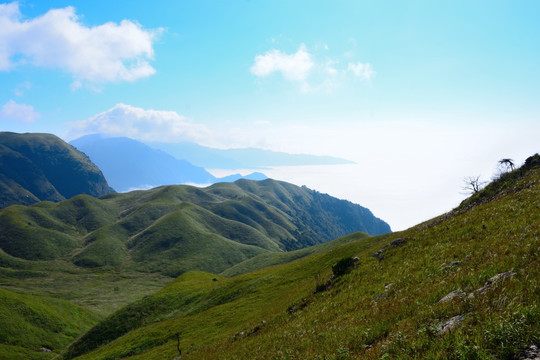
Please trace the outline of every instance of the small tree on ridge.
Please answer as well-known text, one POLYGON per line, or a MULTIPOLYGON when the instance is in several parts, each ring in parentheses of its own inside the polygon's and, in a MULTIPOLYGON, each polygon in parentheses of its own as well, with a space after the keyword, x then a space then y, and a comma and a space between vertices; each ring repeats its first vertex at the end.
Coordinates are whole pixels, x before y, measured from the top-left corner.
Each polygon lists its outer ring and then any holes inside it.
POLYGON ((469 176, 463 179, 464 182, 464 186, 462 188, 466 193, 471 195, 476 193, 480 191, 485 183, 486 182, 480 181, 480 176, 469 176))

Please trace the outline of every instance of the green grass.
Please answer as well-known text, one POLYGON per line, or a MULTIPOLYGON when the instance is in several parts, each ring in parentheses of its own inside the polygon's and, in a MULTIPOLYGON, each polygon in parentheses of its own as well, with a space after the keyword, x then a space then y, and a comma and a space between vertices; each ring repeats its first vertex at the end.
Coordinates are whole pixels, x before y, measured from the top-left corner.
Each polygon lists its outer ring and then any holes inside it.
POLYGON ((88 194, 94 196, 99 196, 112 191, 97 166, 91 162, 89 158, 56 136, 49 134, 19 134, 7 132, 0 132, 0 209, 15 204, 29 205, 41 200, 58 201, 70 198, 79 194, 88 194))
POLYGON ((353 233, 330 242, 325 243, 293 251, 285 252, 274 252, 266 253, 256 256, 227 269, 221 273, 222 276, 231 277, 249 272, 258 269, 275 265, 283 264, 302 258, 306 256, 332 248, 340 244, 344 244, 349 242, 356 241, 364 237, 368 237, 370 235, 363 233, 353 233))
MULTIPOLYGON (((77 359, 164 359, 177 357, 176 334, 180 333, 183 359, 448 359, 512 359, 529 346, 540 342, 540 214, 538 207, 540 196, 540 169, 536 167, 516 177, 489 201, 424 223, 403 232, 359 239, 302 258, 290 263, 257 270, 230 278, 217 278, 199 273, 186 273, 169 288, 146 299, 147 303, 188 291, 197 294, 197 300, 189 303, 169 303, 170 307, 148 314, 136 328, 116 338, 103 336, 107 342, 77 359), (330 289, 314 293, 315 287, 331 278, 332 266, 342 259, 355 256, 360 259, 352 271, 334 280, 330 289), (477 291, 494 275, 512 270, 516 275, 494 283, 482 293, 477 291), (455 316, 462 316, 462 323, 452 331, 441 333, 444 323, 455 316), (405 239, 403 246, 385 246, 382 261, 372 255, 397 237, 405 239), (466 296, 443 304, 438 301, 454 290, 461 290, 466 296)), ((127 307, 113 316, 128 315, 127 307)), ((73 349, 84 344, 76 343, 73 349)))
POLYGON ((53 353, 57 353, 69 344, 82 332, 87 330, 98 321, 98 317, 86 309, 66 301, 47 297, 18 294, 4 289, 0 289, 0 341, 2 345, 0 349, 0 358, 28 358, 32 357, 50 358, 50 354, 46 357, 41 348, 49 349, 53 353))
MULTIPOLYGON (((111 352, 105 351, 103 356, 113 358, 143 351, 163 341, 172 341, 172 336, 178 331, 182 332, 184 341, 204 341, 219 339, 223 334, 219 327, 213 329, 212 335, 200 336, 205 329, 197 329, 194 334, 189 334, 182 324, 171 329, 169 325, 182 319, 182 323, 201 322, 209 324, 235 325, 240 332, 247 320, 260 316, 260 310, 268 314, 269 319, 276 310, 275 300, 279 302, 278 309, 285 308, 291 305, 289 297, 290 287, 300 280, 309 280, 308 288, 314 287, 315 277, 304 265, 301 260, 290 264, 294 270, 283 267, 275 268, 277 273, 268 274, 266 269, 229 279, 209 274, 193 273, 186 273, 162 291, 137 303, 135 308, 128 306, 115 315, 131 319, 133 314, 150 313, 147 317, 148 326, 156 337, 147 337, 147 328, 139 329, 122 336, 120 341, 135 341, 135 349, 131 347, 115 346, 111 352), (157 307, 145 304, 168 303, 167 297, 181 299, 176 303, 172 303, 172 308, 160 309, 156 312, 151 311, 157 307), (184 304, 182 298, 182 293, 197 294, 198 299, 184 304), (250 307, 243 310, 238 302, 242 304, 248 303, 250 307), (183 286, 188 282, 190 286, 183 286)), ((333 255, 323 254, 317 259, 317 263, 331 266, 333 255)), ((355 245, 359 248, 365 248, 372 238, 367 238, 365 243, 355 245)), ((94 340, 83 338, 77 348, 86 342, 93 344, 94 340)), ((304 283, 301 289, 295 289, 296 296, 306 290, 304 283)), ((342 250, 338 247, 334 252, 342 254, 342 250)), ((100 338, 99 332, 92 335, 100 338)), ((100 356, 94 353, 89 358, 100 356)), ((365 238, 364 234, 359 234, 359 238, 365 238)), ((107 324, 110 319, 101 324, 107 324)))
POLYGON ((351 232, 371 227, 375 224, 388 226, 360 206, 300 187, 272 180, 266 180, 259 183, 252 181, 240 181, 236 183, 218 184, 203 189, 191 186, 164 186, 149 190, 120 194, 108 194, 98 199, 87 195, 79 195, 57 204, 49 202, 26 206, 12 206, 0 211, 0 249, 15 258, 30 260, 61 261, 86 268, 120 269, 133 271, 156 272, 172 277, 191 270, 219 273, 252 257, 268 252, 280 252, 302 248, 331 240, 351 232))
MULTIPOLYGON (((141 326, 159 321, 200 313, 205 310, 218 306, 229 303, 250 293, 254 286, 250 277, 229 279, 221 276, 202 272, 189 272, 180 276, 173 282, 154 295, 148 296, 137 302, 129 305, 106 319, 88 333, 70 350, 71 354, 79 354, 109 341, 141 326)), ((335 241, 324 244, 326 249, 337 247, 346 242, 363 239, 370 239, 365 233, 357 233, 335 241)), ((277 280, 277 288, 283 288, 281 282, 290 283, 290 279, 280 276, 274 279, 256 279, 256 286, 271 285, 277 280)), ((302 278, 306 275, 297 272, 302 278)), ((120 356, 114 353, 113 357, 120 356)), ((363 244, 359 246, 365 247, 367 245, 363 244)), ((271 295, 276 297, 277 293, 271 295)))
MULTIPOLYGON (((29 206, 12 206, 0 211, 0 289, 6 289, 18 296, 54 298, 88 310, 97 319, 103 319, 123 307, 141 300, 144 296, 155 292, 180 274, 194 270, 202 270, 218 274, 242 262, 244 271, 270 264, 283 263, 340 243, 323 244, 316 248, 286 253, 282 249, 293 249, 328 240, 338 231, 344 234, 353 223, 361 227, 363 219, 356 214, 351 218, 336 219, 330 210, 323 210, 315 192, 288 184, 269 180, 260 185, 248 181, 235 184, 218 184, 205 189, 188 186, 169 186, 123 194, 108 194, 98 199, 85 195, 79 195, 60 203, 42 202, 29 206), (247 259, 270 253, 274 255, 246 264, 247 259), (331 223, 331 231, 319 231, 322 225, 331 223), (317 209, 316 213, 308 215, 314 205, 317 209), (317 229, 311 228, 318 218, 317 229)), ((197 306, 192 310, 183 309, 184 299, 176 295, 168 295, 157 302, 147 301, 161 313, 142 316, 140 322, 124 322, 130 331, 158 318, 170 318, 173 314, 190 313, 202 307, 197 306)), ((13 345, 0 340, 4 346, 0 356, 13 357, 13 345)), ((354 211, 356 205, 333 199, 342 209, 354 211)), ((216 302, 227 302, 232 295, 224 290, 216 302)), ((35 352, 33 347, 18 349, 23 359, 25 351, 35 352)), ((203 298, 200 304, 217 304, 203 298)), ((36 357, 47 357, 38 351, 36 357)), ((62 346, 55 344, 55 351, 62 346)), ((80 328, 79 335, 86 329, 80 328)), ((38 331, 30 328, 29 333, 38 331)), ((206 294, 203 288, 201 297, 206 294)))

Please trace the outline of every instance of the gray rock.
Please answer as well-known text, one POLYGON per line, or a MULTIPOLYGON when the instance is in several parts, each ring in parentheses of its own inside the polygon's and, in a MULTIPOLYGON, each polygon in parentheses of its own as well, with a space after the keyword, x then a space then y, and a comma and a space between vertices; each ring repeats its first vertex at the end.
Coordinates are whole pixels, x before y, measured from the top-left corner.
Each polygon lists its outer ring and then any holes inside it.
POLYGON ((452 301, 457 299, 461 299, 465 297, 466 295, 466 293, 460 290, 455 290, 451 292, 438 301, 438 303, 443 303, 452 301))
POLYGON ((404 245, 407 241, 407 240, 403 238, 399 238, 392 241, 388 244, 382 247, 374 254, 373 253, 373 257, 377 258, 380 262, 383 258, 383 253, 387 247, 388 248, 389 246, 396 247, 400 247, 404 245))
POLYGON ((381 294, 373 298, 373 301, 376 302, 379 300, 386 298, 388 295, 386 293, 382 293, 384 294, 381 294))
POLYGON ((494 283, 507 278, 512 277, 516 275, 516 273, 512 271, 510 271, 506 272, 497 274, 488 280, 488 282, 493 283, 494 283))
POLYGON ((444 267, 443 270, 447 270, 457 266, 462 262, 459 261, 455 261, 451 263, 451 264, 444 267))
MULTIPOLYGON (((505 279, 510 278, 516 275, 516 273, 512 271, 507 271, 509 272, 500 273, 495 275, 486 282, 483 287, 480 288, 475 290, 474 293, 485 293, 485 291, 496 283, 497 283, 505 279)), ((474 295, 472 294, 468 296, 470 297, 474 297, 474 295)))
POLYGON ((459 327, 465 318, 465 316, 463 315, 458 315, 451 318, 445 322, 440 325, 440 327, 439 334, 443 335, 452 332, 459 327))
POLYGON ((387 246, 382 246, 384 247, 380 248, 377 252, 373 254, 373 257, 377 258, 380 262, 383 258, 382 254, 384 250, 387 246))
POLYGON ((392 283, 388 283, 390 284, 385 285, 384 289, 385 293, 383 293, 373 298, 373 300, 375 303, 379 300, 386 298, 388 295, 388 293, 387 293, 394 284, 392 283))
POLYGON ((540 360, 540 350, 537 345, 533 345, 527 349, 523 354, 523 355, 519 357, 519 360, 540 360))
POLYGON ((399 238, 394 240, 389 244, 394 247, 399 247, 404 245, 407 241, 407 240, 403 238, 399 238))

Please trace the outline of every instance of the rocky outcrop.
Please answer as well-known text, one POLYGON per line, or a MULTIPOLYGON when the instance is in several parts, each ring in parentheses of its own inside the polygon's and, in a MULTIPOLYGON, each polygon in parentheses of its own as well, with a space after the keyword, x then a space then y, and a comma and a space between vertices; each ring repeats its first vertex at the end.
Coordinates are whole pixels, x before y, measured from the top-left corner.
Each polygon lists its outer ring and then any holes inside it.
POLYGON ((406 244, 407 240, 403 238, 397 238, 381 248, 372 256, 378 259, 380 262, 383 258, 383 253, 387 248, 392 247, 400 247, 406 244))

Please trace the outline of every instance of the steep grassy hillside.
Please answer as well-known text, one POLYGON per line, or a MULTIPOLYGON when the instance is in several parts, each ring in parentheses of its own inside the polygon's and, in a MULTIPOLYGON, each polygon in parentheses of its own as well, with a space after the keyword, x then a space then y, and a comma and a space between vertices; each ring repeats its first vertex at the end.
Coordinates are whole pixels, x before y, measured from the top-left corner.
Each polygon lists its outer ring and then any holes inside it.
POLYGON ((13 204, 28 205, 40 201, 60 201, 79 194, 88 194, 94 196, 99 196, 112 191, 100 170, 83 154, 54 135, 48 134, 20 134, 5 132, 0 132, 0 209, 13 204))
POLYGON ((23 295, 0 288, 0 358, 13 360, 18 359, 49 359, 70 343, 82 332, 87 330, 98 321, 98 317, 86 309, 63 300, 40 296, 23 295))
POLYGON ((198 272, 186 273, 159 292, 125 308, 103 321, 70 347, 65 356, 80 359, 172 359, 179 355, 178 346, 182 351, 182 359, 425 359, 515 359, 540 342, 540 156, 531 159, 527 168, 502 177, 501 183, 486 187, 484 201, 468 205, 403 232, 358 239, 286 264, 258 270, 231 278, 226 278, 198 272))
POLYGON ((364 237, 369 237, 369 235, 365 233, 360 233, 356 232, 330 242, 324 243, 301 249, 287 252, 274 252, 266 253, 253 257, 228 269, 221 273, 222 276, 231 277, 235 276, 266 267, 287 263, 305 257, 309 255, 328 250, 337 246, 343 244, 358 240, 364 237))
POLYGON ((219 273, 250 258, 264 253, 288 251, 328 241, 355 231, 364 231, 376 234, 390 231, 389 226, 358 205, 286 183, 270 180, 259 181, 240 180, 235 183, 222 183, 202 189, 190 186, 171 186, 122 194, 110 194, 98 199, 83 194, 57 204, 44 202, 29 206, 13 206, 0 211, 0 249, 13 258, 35 261, 62 261, 86 268, 120 268, 176 276, 186 271, 197 270, 219 273))

